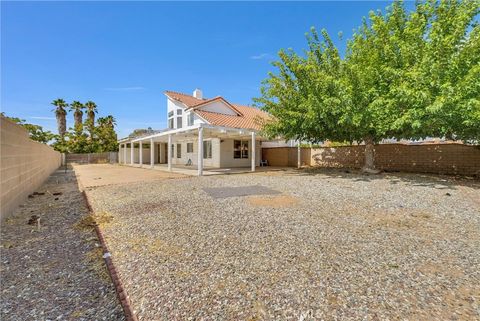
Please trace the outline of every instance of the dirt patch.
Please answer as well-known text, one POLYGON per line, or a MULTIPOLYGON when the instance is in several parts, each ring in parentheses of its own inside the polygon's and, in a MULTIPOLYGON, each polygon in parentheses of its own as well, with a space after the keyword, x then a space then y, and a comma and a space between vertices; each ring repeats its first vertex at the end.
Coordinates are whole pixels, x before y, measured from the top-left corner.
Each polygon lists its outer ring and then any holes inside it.
POLYGON ((104 227, 108 224, 112 222, 113 218, 114 217, 110 214, 106 212, 97 212, 89 215, 84 216, 77 222, 75 226, 80 229, 89 229, 93 228, 97 225, 104 227))
POLYGON ((87 252, 85 256, 88 265, 98 276, 99 274, 100 278, 106 282, 110 282, 110 277, 103 258, 103 251, 101 247, 97 247, 87 252))
POLYGON ((267 207, 273 207, 277 208, 286 207, 291 207, 297 205, 299 202, 298 198, 293 197, 288 195, 280 195, 278 196, 252 196, 247 199, 248 203, 252 206, 267 207))

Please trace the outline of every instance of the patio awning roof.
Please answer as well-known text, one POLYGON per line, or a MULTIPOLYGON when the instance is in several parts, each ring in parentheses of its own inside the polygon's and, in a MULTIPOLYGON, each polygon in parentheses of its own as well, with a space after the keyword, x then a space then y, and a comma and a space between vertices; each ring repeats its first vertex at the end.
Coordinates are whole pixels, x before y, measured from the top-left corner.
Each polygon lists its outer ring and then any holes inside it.
MULTIPOLYGON (((203 128, 203 136, 206 138, 250 138, 252 133, 253 132, 258 133, 258 131, 250 129, 243 129, 211 125, 207 124, 199 124, 185 128, 175 129, 140 137, 130 138, 125 138, 118 140, 118 143, 133 143, 153 140, 155 142, 168 142, 168 136, 171 135, 176 139, 181 138, 185 138, 198 136, 198 132, 199 128, 203 128)), ((257 133, 256 138, 263 139, 257 133)))

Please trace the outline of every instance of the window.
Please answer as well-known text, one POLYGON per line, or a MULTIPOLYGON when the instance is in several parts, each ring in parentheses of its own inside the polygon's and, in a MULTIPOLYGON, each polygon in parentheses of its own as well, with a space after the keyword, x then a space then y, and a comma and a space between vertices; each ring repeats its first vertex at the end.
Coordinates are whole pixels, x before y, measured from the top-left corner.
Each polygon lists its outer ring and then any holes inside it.
POLYGON ((248 158, 248 141, 238 140, 234 140, 234 158, 237 159, 248 158))
POLYGON ((192 126, 194 123, 194 113, 192 112, 190 112, 187 119, 188 121, 188 126, 192 126))
POLYGON ((182 115, 182 109, 177 109, 177 115, 182 115))
POLYGON ((172 144, 171 147, 171 154, 173 157, 174 153, 174 144, 172 144))
POLYGON ((177 158, 181 158, 181 144, 177 144, 177 158))
POLYGON ((187 153, 193 153, 193 143, 187 143, 187 153))
POLYGON ((177 128, 182 128, 182 117, 177 117, 177 128))
POLYGON ((168 120, 168 127, 169 129, 173 129, 174 123, 174 122, 173 118, 172 118, 168 120))
POLYGON ((168 112, 168 117, 172 117, 174 113, 173 109, 172 111, 168 112))
POLYGON ((203 158, 205 159, 212 158, 212 144, 211 140, 206 140, 204 141, 203 142, 203 158))

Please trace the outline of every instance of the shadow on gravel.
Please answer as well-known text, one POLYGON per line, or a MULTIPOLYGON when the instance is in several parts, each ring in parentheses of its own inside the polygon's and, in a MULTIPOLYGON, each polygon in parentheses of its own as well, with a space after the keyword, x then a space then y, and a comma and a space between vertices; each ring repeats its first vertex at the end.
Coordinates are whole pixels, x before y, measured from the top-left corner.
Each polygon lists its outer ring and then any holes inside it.
POLYGON ((13 215, 2 222, 0 238, 1 255, 0 268, 2 276, 2 298, 0 302, 1 320, 108 320, 117 321, 124 320, 124 315, 116 296, 115 290, 107 273, 95 232, 91 229, 78 229, 78 222, 89 214, 84 199, 78 187, 76 178, 72 170, 58 170, 19 207, 13 215))
POLYGON ((468 187, 476 189, 480 189, 480 180, 471 177, 448 175, 442 175, 419 173, 387 172, 383 172, 379 174, 366 174, 357 169, 315 168, 304 168, 304 169, 288 171, 290 175, 313 176, 318 175, 322 175, 333 178, 347 179, 356 182, 371 182, 377 180, 389 180, 390 184, 395 185, 401 183, 403 183, 414 186, 420 186, 443 190, 455 190, 457 187, 462 186, 468 187))

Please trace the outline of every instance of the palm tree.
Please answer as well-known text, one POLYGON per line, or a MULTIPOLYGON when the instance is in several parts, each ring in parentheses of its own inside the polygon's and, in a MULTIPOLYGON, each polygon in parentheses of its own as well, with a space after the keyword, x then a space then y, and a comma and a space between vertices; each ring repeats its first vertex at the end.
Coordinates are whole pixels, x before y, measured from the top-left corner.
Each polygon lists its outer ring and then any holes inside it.
POLYGON ((66 118, 67 112, 65 108, 69 106, 68 105, 63 99, 55 99, 51 104, 55 106, 56 106, 55 113, 57 121, 58 132, 62 140, 64 140, 63 139, 65 135, 67 126, 66 125, 66 118))
POLYGON ((104 117, 106 121, 106 123, 109 127, 114 128, 115 124, 116 126, 116 121, 114 117, 111 115, 107 115, 109 116, 104 117))
POLYGON ((82 111, 85 107, 83 104, 78 101, 73 101, 70 106, 70 111, 74 111, 74 114, 75 128, 79 128, 79 126, 81 126, 83 122, 82 117, 83 119, 83 111, 82 111))
POLYGON ((93 134, 95 123, 95 115, 97 112, 97 106, 93 101, 89 101, 85 103, 85 106, 87 110, 87 118, 88 126, 90 134, 90 139, 93 139, 93 134))

